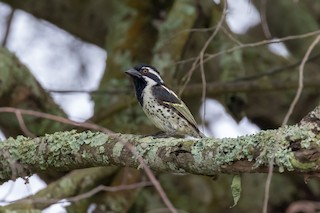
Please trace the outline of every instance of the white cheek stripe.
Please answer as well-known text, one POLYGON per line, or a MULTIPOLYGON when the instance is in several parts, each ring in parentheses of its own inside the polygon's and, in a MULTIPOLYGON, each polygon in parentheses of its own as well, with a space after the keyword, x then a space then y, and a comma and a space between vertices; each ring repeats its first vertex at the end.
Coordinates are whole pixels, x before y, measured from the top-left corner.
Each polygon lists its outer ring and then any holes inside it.
POLYGON ((155 75, 159 78, 162 83, 163 83, 163 81, 161 77, 157 72, 150 68, 148 68, 149 72, 155 75))
POLYGON ((144 80, 148 82, 146 83, 148 83, 146 87, 149 87, 157 84, 157 82, 156 82, 152 79, 148 77, 144 76, 143 75, 144 80))

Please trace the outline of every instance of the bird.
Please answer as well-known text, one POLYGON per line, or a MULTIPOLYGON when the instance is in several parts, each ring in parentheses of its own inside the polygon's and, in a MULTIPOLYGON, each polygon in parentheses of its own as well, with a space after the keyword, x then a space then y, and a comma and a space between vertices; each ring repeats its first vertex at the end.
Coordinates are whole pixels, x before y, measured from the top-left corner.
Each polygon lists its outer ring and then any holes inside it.
POLYGON ((185 104, 173 91, 166 87, 163 80, 160 75, 159 71, 153 66, 145 64, 140 64, 124 72, 132 78, 136 97, 147 117, 151 120, 154 125, 162 131, 161 133, 154 136, 158 137, 169 137, 174 136, 183 137, 190 136, 194 138, 202 138, 206 136, 198 129, 197 124, 189 109, 185 104))

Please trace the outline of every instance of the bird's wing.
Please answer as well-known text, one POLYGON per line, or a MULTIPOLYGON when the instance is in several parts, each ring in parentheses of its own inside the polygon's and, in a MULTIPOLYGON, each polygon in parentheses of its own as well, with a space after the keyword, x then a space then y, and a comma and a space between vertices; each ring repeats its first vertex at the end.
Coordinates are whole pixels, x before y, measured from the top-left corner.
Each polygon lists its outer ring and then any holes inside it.
POLYGON ((195 128, 197 128, 197 124, 193 116, 186 105, 185 105, 183 101, 178 98, 175 93, 164 86, 163 85, 159 85, 159 86, 154 87, 153 91, 152 91, 159 101, 164 102, 162 103, 167 104, 182 114, 182 116, 186 118, 195 128))
POLYGON ((185 104, 181 101, 181 103, 179 104, 174 104, 176 103, 171 104, 167 102, 164 102, 169 104, 173 107, 183 115, 197 130, 197 124, 193 116, 185 104))

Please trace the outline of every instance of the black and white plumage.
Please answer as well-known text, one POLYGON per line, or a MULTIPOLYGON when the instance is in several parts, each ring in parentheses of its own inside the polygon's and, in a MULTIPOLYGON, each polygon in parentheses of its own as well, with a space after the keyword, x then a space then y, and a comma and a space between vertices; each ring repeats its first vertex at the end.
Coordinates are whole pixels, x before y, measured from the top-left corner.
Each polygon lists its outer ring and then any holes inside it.
POLYGON ((132 78, 137 98, 144 111, 147 116, 154 124, 158 128, 165 132, 169 136, 177 135, 178 136, 190 136, 198 138, 205 137, 199 130, 197 124, 191 113, 185 104, 179 99, 175 93, 166 87, 157 69, 149 65, 139 65, 125 72, 132 78))

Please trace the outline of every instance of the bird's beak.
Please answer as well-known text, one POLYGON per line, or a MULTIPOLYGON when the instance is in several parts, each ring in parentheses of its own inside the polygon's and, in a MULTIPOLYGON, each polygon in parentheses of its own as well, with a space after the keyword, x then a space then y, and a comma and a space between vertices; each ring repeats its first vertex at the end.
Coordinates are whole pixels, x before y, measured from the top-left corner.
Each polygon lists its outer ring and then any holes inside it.
POLYGON ((134 69, 130 69, 126 71, 125 72, 125 73, 133 77, 136 77, 141 78, 142 77, 141 73, 134 69))

